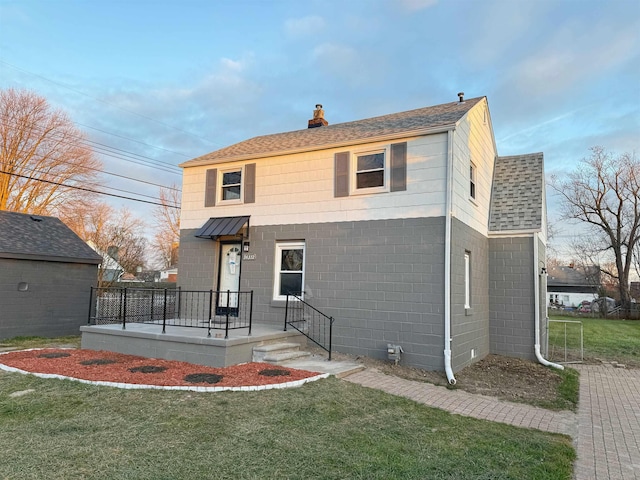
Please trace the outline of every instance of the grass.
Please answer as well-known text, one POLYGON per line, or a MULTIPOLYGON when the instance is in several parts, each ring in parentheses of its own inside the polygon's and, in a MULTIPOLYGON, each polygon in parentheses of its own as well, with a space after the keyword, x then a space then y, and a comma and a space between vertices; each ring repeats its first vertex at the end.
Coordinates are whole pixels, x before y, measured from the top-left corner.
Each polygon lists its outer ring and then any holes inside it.
MULTIPOLYGON (((633 367, 640 367, 640 321, 581 318, 583 326, 584 356, 588 359, 593 359, 597 358, 608 361, 615 361, 633 367)), ((564 324, 551 322, 549 332, 549 346, 550 352, 554 347, 556 351, 564 351, 564 324)), ((567 344, 575 351, 575 346, 579 346, 579 329, 567 327, 567 344)), ((552 320, 562 320, 566 317, 551 317, 552 320)))
POLYGON ((579 393, 579 372, 571 368, 566 368, 563 370, 552 369, 561 379, 561 383, 558 385, 555 399, 551 400, 519 399, 519 403, 525 403, 542 408, 556 411, 567 410, 576 412, 578 407, 579 393))
POLYGON ((131 479, 308 479, 522 479, 570 479, 575 454, 569 437, 463 417, 423 406, 414 402, 332 378, 312 383, 296 389, 243 392, 202 393, 148 390, 125 390, 87 385, 65 380, 49 380, 13 373, 0 373, 0 442, 3 460, 0 464, 0 478, 131 479), (11 397, 13 392, 33 392, 11 397))
POLYGON ((65 345, 66 346, 80 347, 81 337, 79 336, 70 336, 53 338, 49 338, 33 336, 20 336, 7 339, 0 340, 0 348, 5 347, 13 347, 23 349, 36 348, 40 348, 65 345))

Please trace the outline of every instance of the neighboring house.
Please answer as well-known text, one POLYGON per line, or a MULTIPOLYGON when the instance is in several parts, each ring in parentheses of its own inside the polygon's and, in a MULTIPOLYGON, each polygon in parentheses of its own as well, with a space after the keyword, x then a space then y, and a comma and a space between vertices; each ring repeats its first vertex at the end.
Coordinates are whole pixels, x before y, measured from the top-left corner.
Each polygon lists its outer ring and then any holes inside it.
POLYGON ((16 336, 54 336, 79 334, 79 327, 87 322, 90 290, 97 282, 97 266, 103 259, 57 218, 0 211, 0 338, 10 338, 16 336))
POLYGON ((120 281, 121 277, 125 272, 124 268, 108 253, 104 252, 95 245, 92 241, 88 241, 87 244, 102 257, 102 261, 99 267, 98 276, 102 285, 109 284, 120 281))
POLYGON ((128 273, 123 273, 118 280, 119 283, 139 283, 140 281, 134 274, 128 273))
POLYGON ((163 282, 177 282, 178 271, 178 267, 170 267, 172 268, 165 269, 160 271, 160 281, 163 282))
POLYGON ((600 275, 598 267, 577 268, 573 265, 567 266, 557 266, 548 268, 547 287, 547 297, 549 306, 567 307, 577 307, 584 301, 592 302, 598 298, 598 289, 600 285, 600 275))
POLYGON ((179 286, 188 290, 254 290, 253 322, 283 325, 286 292, 298 292, 317 309, 335 318, 333 346, 338 351, 386 359, 388 343, 402 346, 406 365, 454 372, 490 353, 537 358, 535 345, 545 344, 537 324, 545 321, 544 277, 546 232, 543 154, 498 157, 486 97, 464 100, 460 94, 461 101, 329 126, 319 105, 307 129, 252 138, 184 163, 181 229, 179 286))

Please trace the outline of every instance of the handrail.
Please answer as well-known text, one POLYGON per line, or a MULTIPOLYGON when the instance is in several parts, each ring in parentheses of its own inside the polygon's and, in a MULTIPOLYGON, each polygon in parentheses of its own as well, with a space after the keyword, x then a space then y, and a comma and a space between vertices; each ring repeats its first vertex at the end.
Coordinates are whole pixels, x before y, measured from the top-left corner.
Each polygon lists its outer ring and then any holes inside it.
POLYGON ((128 323, 138 323, 157 324, 162 326, 162 333, 166 333, 167 326, 208 328, 208 336, 211 336, 211 330, 224 330, 227 339, 230 330, 248 328, 248 335, 251 335, 253 308, 253 291, 233 291, 165 289, 105 287, 99 288, 91 287, 88 324, 121 324, 124 330, 128 323))
POLYGON ((287 294, 285 309, 284 331, 287 331, 287 326, 290 326, 297 330, 321 348, 328 352, 328 360, 331 361, 332 351, 332 331, 334 318, 323 313, 295 294, 287 294))

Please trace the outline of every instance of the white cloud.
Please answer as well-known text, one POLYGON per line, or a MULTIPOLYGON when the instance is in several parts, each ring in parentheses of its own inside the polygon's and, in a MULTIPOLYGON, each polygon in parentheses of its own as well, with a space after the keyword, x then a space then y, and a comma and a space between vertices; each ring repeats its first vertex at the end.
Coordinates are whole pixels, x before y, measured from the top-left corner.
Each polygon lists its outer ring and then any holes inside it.
POLYGON ((411 12, 419 11, 433 6, 437 4, 439 0, 397 0, 402 10, 406 11, 411 12))
POLYGON ((301 18, 285 20, 285 29, 287 33, 293 36, 312 35, 317 34, 323 30, 326 25, 324 19, 319 16, 307 16, 301 18))
POLYGON ((587 28, 583 25, 575 23, 559 30, 543 47, 517 64, 513 71, 513 80, 520 90, 530 95, 566 92, 575 86, 594 81, 602 75, 610 74, 612 70, 640 53, 637 32, 630 29, 610 30, 604 26, 587 28))

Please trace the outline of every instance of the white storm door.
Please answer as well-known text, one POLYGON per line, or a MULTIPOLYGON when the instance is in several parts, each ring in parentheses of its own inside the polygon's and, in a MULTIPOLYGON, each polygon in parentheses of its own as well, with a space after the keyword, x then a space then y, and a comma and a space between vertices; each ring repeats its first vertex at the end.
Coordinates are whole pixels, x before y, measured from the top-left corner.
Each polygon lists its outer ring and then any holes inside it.
POLYGON ((218 307, 230 307, 234 309, 238 309, 238 293, 240 289, 240 274, 241 252, 241 243, 233 244, 222 244, 221 251, 219 269, 219 289, 220 293, 218 299, 218 307), (232 293, 227 294, 227 290, 232 293))

